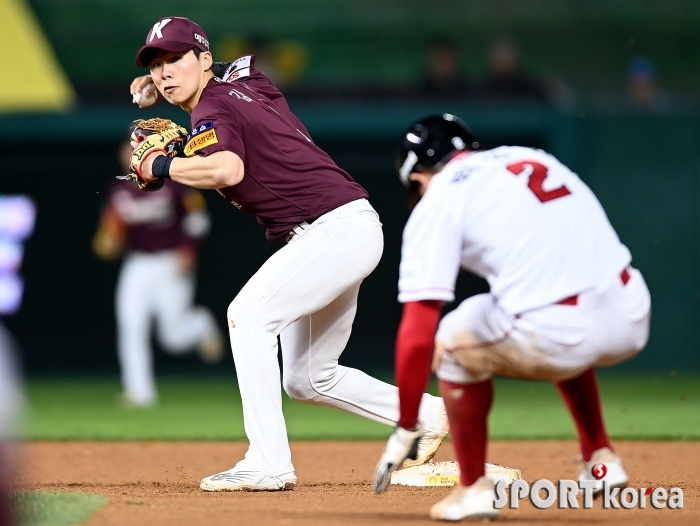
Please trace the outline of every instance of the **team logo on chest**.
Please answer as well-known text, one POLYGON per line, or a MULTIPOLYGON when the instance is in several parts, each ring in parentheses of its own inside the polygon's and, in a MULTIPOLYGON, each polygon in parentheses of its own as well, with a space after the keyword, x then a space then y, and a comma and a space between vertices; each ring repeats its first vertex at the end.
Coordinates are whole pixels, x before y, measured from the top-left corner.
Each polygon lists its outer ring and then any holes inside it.
POLYGON ((212 121, 208 121, 194 128, 188 136, 184 152, 187 157, 191 157, 199 150, 205 147, 218 143, 218 139, 214 128, 214 124, 212 121))

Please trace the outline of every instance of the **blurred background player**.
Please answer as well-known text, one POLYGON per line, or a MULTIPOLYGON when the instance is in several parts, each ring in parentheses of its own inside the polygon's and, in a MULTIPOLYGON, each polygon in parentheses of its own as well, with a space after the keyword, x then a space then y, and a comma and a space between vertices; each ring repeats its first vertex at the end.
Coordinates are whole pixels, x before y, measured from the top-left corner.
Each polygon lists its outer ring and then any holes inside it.
MULTIPOLYGON (((18 311, 22 300, 24 284, 19 271, 23 258, 23 241, 27 239, 33 231, 36 213, 34 202, 29 197, 21 195, 0 196, 0 316, 8 316, 18 311)), ((11 450, 18 416, 22 405, 23 397, 17 358, 18 351, 16 341, 0 321, 0 526, 8 526, 13 523, 8 499, 14 465, 11 450)))
MULTIPOLYGON (((157 403, 151 344, 152 317, 157 319, 157 335, 162 347, 176 355, 195 348, 204 362, 213 363, 221 359, 223 351, 223 341, 213 316, 207 308, 193 305, 195 289, 195 269, 198 240, 208 233, 210 224, 203 196, 197 191, 167 180, 162 190, 155 192, 141 192, 136 185, 119 182, 112 186, 93 241, 93 249, 102 259, 113 259, 123 254, 124 260, 116 289, 116 313, 118 329, 118 355, 120 363, 124 400, 128 405, 147 407, 157 403)), ((120 147, 119 156, 124 174, 129 171, 131 147, 127 141, 120 147)))
POLYGON ((430 363, 435 343, 435 364, 462 479, 449 496, 431 508, 431 518, 445 520, 496 516, 494 483, 484 476, 487 444, 487 420, 493 397, 492 375, 554 381, 575 422, 584 464, 578 480, 599 492, 604 483, 609 487, 624 487, 629 479, 610 443, 604 426, 594 367, 614 364, 635 356, 646 344, 649 335, 650 295, 640 271, 630 267, 631 253, 620 241, 594 194, 578 177, 554 157, 540 150, 509 145, 482 152, 472 132, 456 116, 445 114, 426 118, 413 124, 401 137, 397 165, 401 180, 419 199, 404 229, 399 284, 399 301, 405 305, 396 343, 396 374, 399 387, 401 418, 382 455, 375 477, 375 492, 386 489, 392 471, 401 464, 423 434, 416 419, 417 405, 430 375, 430 363), (486 278, 491 292, 470 297, 439 321, 442 303, 454 301, 455 283, 460 267, 486 278), (593 474, 594 465, 605 466, 593 474))

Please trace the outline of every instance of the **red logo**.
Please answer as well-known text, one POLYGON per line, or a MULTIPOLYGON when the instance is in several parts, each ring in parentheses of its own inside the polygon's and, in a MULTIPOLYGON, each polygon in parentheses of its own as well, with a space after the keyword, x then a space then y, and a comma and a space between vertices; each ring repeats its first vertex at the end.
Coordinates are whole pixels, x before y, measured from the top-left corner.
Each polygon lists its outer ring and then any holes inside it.
POLYGON ((598 480, 600 480, 604 478, 607 473, 607 469, 605 465, 601 463, 594 465, 591 470, 592 475, 598 480))
POLYGON ((650 487, 646 489, 645 494, 646 495, 648 495, 652 493, 653 489, 654 488, 650 487))

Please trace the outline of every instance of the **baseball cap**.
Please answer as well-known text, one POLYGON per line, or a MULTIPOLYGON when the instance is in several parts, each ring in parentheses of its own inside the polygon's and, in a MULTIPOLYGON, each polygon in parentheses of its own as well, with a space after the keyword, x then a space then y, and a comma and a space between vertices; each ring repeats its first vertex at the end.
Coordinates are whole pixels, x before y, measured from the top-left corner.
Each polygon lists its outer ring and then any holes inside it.
POLYGON ((136 62, 139 67, 145 67, 149 66, 154 54, 158 50, 177 52, 185 52, 195 47, 203 51, 209 51, 209 40, 202 27, 185 17, 163 17, 154 24, 147 34, 145 43, 136 54, 136 62))

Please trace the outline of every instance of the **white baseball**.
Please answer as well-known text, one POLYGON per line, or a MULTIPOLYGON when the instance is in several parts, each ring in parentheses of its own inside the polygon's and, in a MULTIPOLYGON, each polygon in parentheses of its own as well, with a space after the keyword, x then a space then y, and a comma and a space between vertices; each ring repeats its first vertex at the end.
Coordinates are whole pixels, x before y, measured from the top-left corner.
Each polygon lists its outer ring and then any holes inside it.
POLYGON ((133 103, 138 105, 141 107, 145 107, 153 105, 157 100, 157 92, 153 84, 149 84, 139 92, 134 93, 132 97, 133 103))

